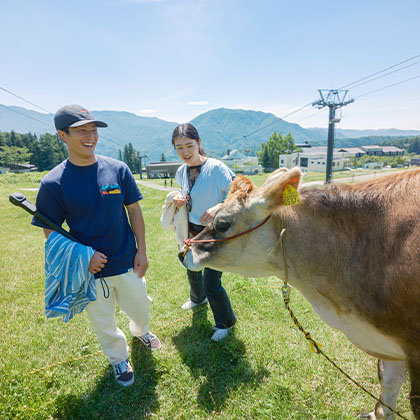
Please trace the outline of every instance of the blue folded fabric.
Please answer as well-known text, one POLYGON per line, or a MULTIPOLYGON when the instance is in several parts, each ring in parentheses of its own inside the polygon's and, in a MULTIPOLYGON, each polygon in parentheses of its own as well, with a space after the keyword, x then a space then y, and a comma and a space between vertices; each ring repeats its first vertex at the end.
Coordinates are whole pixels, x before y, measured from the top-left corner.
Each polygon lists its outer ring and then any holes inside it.
POLYGON ((75 314, 82 312, 83 310, 90 301, 96 300, 96 289, 94 275, 88 271, 89 262, 95 251, 90 247, 74 242, 54 230, 49 236, 45 244, 45 272, 46 276, 45 285, 45 305, 46 317, 49 318, 62 316, 62 321, 67 322, 73 318, 75 314))

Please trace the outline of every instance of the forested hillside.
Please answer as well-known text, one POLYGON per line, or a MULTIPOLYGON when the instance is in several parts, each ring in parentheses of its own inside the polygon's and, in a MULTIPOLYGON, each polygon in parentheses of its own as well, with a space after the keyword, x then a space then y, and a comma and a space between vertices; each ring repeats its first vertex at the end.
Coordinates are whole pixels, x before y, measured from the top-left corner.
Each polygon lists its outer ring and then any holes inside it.
POLYGON ((12 132, 0 132, 0 164, 12 168, 16 164, 29 163, 37 166, 39 171, 49 170, 65 159, 68 156, 66 147, 63 142, 54 135, 47 133, 40 136, 39 139, 36 135, 29 133, 23 134, 12 132))
POLYGON ((400 148, 406 150, 408 154, 409 153, 420 154, 420 136, 417 136, 413 137, 406 137, 394 139, 391 138, 383 143, 385 145, 392 145, 400 148))

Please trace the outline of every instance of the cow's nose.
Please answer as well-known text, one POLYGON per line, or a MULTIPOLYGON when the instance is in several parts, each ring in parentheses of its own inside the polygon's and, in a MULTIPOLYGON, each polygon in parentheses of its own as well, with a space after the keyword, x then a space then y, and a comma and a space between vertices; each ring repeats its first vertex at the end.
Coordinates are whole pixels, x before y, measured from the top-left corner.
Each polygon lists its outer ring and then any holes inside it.
POLYGON ((183 246, 178 254, 178 257, 181 263, 183 263, 185 256, 186 252, 185 251, 185 246, 183 246))

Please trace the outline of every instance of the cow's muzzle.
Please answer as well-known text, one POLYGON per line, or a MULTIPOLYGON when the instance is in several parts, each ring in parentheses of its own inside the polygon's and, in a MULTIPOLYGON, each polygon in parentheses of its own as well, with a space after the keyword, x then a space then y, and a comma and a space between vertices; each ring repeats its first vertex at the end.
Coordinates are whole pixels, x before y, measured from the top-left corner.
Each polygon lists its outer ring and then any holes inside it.
POLYGON ((178 258, 181 263, 183 264, 184 262, 185 257, 186 253, 188 250, 188 248, 184 245, 181 249, 178 254, 178 258))

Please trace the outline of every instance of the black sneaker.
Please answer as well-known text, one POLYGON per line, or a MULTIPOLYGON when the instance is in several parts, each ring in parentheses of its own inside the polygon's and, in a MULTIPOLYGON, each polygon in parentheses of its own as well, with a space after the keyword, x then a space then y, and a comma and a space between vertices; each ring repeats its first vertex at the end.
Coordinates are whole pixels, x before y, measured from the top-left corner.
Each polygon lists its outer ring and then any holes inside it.
POLYGON ((134 382, 134 374, 131 366, 128 360, 128 359, 114 365, 112 365, 114 371, 114 375, 116 380, 120 385, 125 386, 129 386, 133 384, 134 382))
POLYGON ((154 351, 162 347, 160 340, 153 334, 154 333, 148 332, 142 336, 138 336, 138 338, 146 348, 152 351, 154 351))

